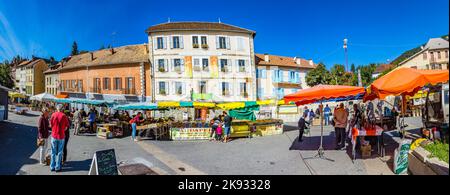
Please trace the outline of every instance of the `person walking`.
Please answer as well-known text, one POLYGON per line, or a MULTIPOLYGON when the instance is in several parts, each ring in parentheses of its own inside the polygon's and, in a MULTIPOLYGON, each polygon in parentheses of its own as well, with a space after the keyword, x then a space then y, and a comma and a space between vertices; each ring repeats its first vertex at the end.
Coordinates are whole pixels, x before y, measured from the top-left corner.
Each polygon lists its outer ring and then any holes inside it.
POLYGON ((52 132, 51 134, 52 138, 51 145, 52 152, 51 153, 51 157, 50 170, 58 172, 61 171, 61 167, 62 163, 61 163, 63 155, 63 150, 65 139, 65 131, 68 127, 69 126, 69 122, 67 117, 62 111, 62 105, 57 105, 56 109, 57 109, 55 113, 52 114, 50 123, 52 128, 52 132))
POLYGON ((96 119, 96 113, 92 107, 88 115, 88 120, 90 125, 89 126, 89 131, 92 133, 96 132, 94 127, 96 119))
POLYGON ((223 110, 224 120, 223 118, 224 122, 224 141, 226 144, 229 140, 229 137, 231 133, 231 125, 232 119, 225 110, 224 112, 223 110))
POLYGON ((333 117, 335 130, 336 146, 335 150, 341 150, 339 149, 345 148, 345 139, 346 141, 345 133, 345 129, 347 125, 348 115, 348 114, 345 109, 343 103, 341 103, 337 109, 335 109, 333 117))
POLYGON ((45 158, 47 150, 48 141, 50 125, 49 124, 49 119, 48 117, 49 113, 47 108, 45 106, 42 110, 42 113, 39 119, 38 124, 38 145, 40 149, 40 159, 39 157, 40 164, 45 165, 46 165, 45 160, 45 158))
POLYGON ((302 137, 304 132, 304 129, 308 128, 306 124, 310 125, 309 124, 306 120, 307 115, 305 114, 303 114, 300 118, 298 122, 299 134, 298 142, 302 142, 303 141, 302 137))
POLYGON ((315 118, 315 114, 312 108, 311 110, 310 108, 309 113, 309 119, 308 123, 311 124, 313 124, 313 119, 315 118))
POLYGON ((81 126, 82 118, 81 113, 77 108, 76 110, 73 114, 74 131, 74 135, 79 135, 79 133, 81 126))
POLYGON ((130 125, 131 123, 132 129, 132 140, 136 142, 137 141, 139 141, 136 138, 136 128, 138 124, 139 126, 139 123, 144 122, 144 120, 140 120, 141 112, 138 112, 136 116, 129 121, 130 125))
POLYGON ((324 113, 325 126, 328 126, 329 124, 331 112, 331 108, 327 106, 329 105, 327 104, 323 111, 324 113))
MULTIPOLYGON (((67 128, 65 131, 64 145, 63 152, 63 157, 62 164, 63 166, 66 161, 67 159, 67 146, 69 141, 70 135, 70 128, 67 128)), ((71 121, 70 117, 70 113, 66 113, 66 115, 68 119, 69 125, 68 127, 70 127, 72 122, 71 121)))

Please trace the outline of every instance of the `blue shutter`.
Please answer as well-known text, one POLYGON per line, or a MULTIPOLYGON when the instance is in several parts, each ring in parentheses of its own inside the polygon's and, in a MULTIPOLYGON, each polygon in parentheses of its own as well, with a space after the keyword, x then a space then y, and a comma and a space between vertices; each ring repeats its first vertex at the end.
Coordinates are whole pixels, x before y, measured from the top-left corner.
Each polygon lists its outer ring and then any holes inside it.
POLYGON ((276 70, 272 70, 272 80, 273 82, 277 82, 276 77, 277 71, 276 70))
POLYGON ((296 83, 300 83, 299 72, 295 72, 295 81, 296 83))
POLYGON ((257 79, 260 78, 260 74, 259 76, 260 72, 259 69, 256 69, 256 77, 257 79))

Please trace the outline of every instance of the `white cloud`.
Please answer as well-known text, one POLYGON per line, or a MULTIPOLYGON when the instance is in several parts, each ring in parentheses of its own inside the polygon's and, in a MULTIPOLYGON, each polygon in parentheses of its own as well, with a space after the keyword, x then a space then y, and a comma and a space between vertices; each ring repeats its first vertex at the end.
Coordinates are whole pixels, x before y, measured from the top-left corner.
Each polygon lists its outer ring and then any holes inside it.
POLYGON ((11 59, 13 56, 18 55, 24 55, 25 53, 23 49, 22 45, 18 39, 17 38, 12 27, 11 27, 9 22, 2 12, 0 12, 0 60, 11 59))

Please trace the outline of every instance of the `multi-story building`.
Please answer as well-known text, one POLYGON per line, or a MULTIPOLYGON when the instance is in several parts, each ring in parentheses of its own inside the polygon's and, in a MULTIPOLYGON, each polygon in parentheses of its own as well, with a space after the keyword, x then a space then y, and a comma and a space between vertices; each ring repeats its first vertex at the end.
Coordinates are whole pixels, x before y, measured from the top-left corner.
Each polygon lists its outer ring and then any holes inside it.
POLYGON ((247 101, 256 99, 255 65, 254 56, 254 48, 253 41, 255 36, 255 32, 250 30, 222 23, 202 22, 173 22, 152 26, 147 29, 150 50, 149 58, 153 65, 153 69, 154 97, 154 101, 211 101, 218 102, 247 101))
POLYGON ((150 79, 145 79, 151 74, 150 69, 150 64, 148 58, 148 48, 146 44, 131 45, 108 49, 101 50, 72 56, 61 62, 60 68, 56 70, 59 74, 59 77, 53 76, 52 85, 54 80, 58 87, 58 92, 71 98, 75 98, 105 100, 124 102, 151 101, 151 84, 150 79))
POLYGON ((43 72, 48 69, 48 65, 50 61, 45 59, 33 57, 34 59, 20 63, 16 69, 16 90, 27 95, 27 96, 31 96, 46 92, 45 91, 44 74, 43 72))
POLYGON ((67 59, 63 59, 58 64, 50 66, 48 70, 44 72, 45 78, 45 92, 52 95, 57 96, 59 93, 59 72, 61 68, 61 64, 66 62, 67 59))
POLYGON ((442 38, 431 38, 428 42, 422 49, 421 51, 417 53, 405 60, 399 63, 398 67, 406 67, 420 69, 438 69, 449 70, 449 41, 442 38))
POLYGON ((261 100, 270 99, 282 99, 285 95, 297 92, 299 90, 304 89, 309 87, 306 83, 305 77, 307 72, 315 68, 316 66, 312 60, 307 60, 296 57, 295 58, 264 54, 256 54, 257 80, 257 99, 261 100))

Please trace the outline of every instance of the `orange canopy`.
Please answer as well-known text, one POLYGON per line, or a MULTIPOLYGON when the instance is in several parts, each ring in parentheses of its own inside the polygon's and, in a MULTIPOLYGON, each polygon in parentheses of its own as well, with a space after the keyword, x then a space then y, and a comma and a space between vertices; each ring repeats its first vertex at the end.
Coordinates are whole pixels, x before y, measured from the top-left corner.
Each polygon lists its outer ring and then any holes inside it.
POLYGON ((57 93, 56 98, 65 99, 63 98, 68 98, 68 95, 66 94, 58 94, 57 93))
POLYGON ((392 95, 396 96, 403 95, 407 95, 412 96, 420 90, 424 86, 428 84, 434 85, 438 83, 445 82, 449 80, 449 70, 420 70, 409 68, 400 68, 395 70, 394 70, 373 82, 367 89, 367 93, 364 97, 364 101, 367 101, 375 99, 383 99, 387 96, 392 95))
POLYGON ((365 92, 365 89, 362 87, 349 86, 335 85, 318 85, 311 88, 305 89, 293 94, 287 95, 284 98, 285 102, 290 102, 292 101, 297 103, 297 105, 302 104, 306 104, 315 102, 319 100, 323 100, 335 98, 341 98, 351 96, 355 96, 365 92))

